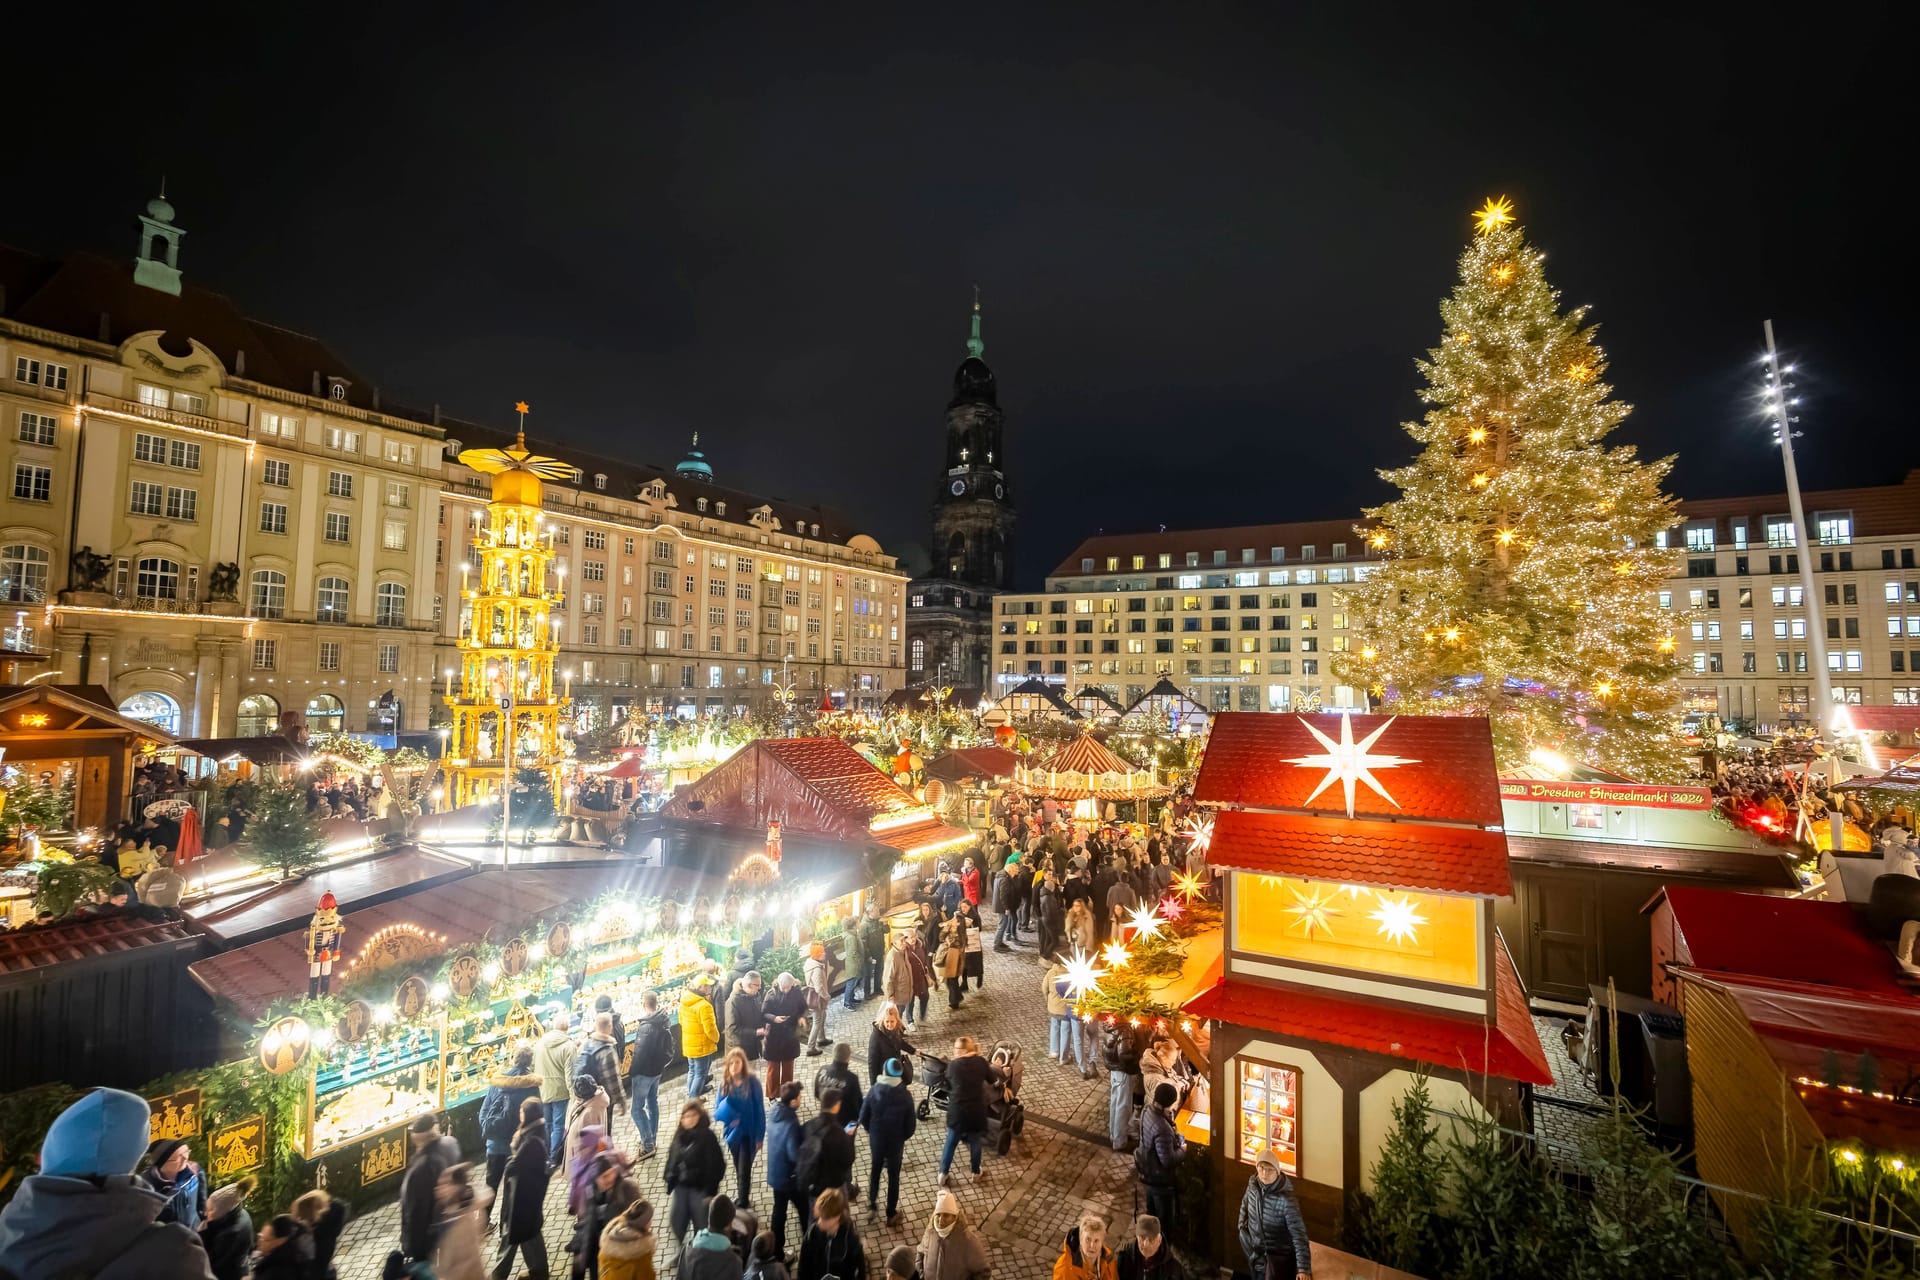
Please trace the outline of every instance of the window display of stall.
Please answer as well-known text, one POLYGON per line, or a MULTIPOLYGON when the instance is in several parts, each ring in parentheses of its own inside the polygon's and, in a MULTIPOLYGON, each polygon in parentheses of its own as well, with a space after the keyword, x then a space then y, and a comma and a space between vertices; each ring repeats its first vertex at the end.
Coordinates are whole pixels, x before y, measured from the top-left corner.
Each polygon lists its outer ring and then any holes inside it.
POLYGON ((1299 1073, 1292 1068, 1243 1060, 1239 1061, 1239 1132, 1236 1159, 1252 1165, 1262 1154, 1271 1151, 1283 1171, 1291 1175, 1299 1174, 1298 1109, 1299 1073))
POLYGON ((437 1019, 412 1022, 385 1031, 369 1028, 358 1042, 337 1041, 312 1057, 308 1114, 311 1119, 303 1152, 309 1159, 368 1136, 408 1122, 420 1114, 441 1109, 442 1038, 437 1019))

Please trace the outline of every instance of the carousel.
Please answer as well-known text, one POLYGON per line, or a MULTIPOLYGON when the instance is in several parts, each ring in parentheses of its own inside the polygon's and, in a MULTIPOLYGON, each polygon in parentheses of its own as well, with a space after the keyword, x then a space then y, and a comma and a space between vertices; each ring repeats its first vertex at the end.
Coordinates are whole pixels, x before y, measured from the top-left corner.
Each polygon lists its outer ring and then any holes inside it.
POLYGON ((1083 733, 1037 764, 1016 766, 1014 777, 1016 788, 1025 794, 1073 804, 1076 817, 1098 821, 1107 803, 1137 802, 1167 796, 1171 789, 1157 781, 1153 770, 1135 767, 1094 738, 1091 733, 1083 733))

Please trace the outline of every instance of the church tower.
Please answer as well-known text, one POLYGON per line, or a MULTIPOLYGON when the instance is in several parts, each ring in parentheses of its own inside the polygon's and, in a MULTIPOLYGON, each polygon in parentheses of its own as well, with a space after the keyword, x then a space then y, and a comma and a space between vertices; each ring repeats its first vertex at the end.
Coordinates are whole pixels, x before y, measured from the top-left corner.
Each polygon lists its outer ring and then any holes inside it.
POLYGON ((952 396, 946 409, 942 465, 932 511, 931 564, 928 576, 910 585, 908 621, 908 680, 911 685, 944 686, 971 691, 974 696, 989 695, 992 596, 1011 587, 1014 512, 1005 466, 1002 410, 998 404, 995 376, 985 361, 981 310, 976 289, 966 356, 955 371, 952 396))

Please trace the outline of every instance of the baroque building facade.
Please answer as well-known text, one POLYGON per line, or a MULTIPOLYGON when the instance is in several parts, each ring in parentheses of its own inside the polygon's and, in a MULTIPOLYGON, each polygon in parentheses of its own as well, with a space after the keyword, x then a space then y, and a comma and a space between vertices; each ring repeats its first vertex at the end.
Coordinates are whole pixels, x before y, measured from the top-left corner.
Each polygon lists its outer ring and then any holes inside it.
MULTIPOLYGON (((78 252, 59 260, 0 246, 0 440, 8 481, 0 493, 0 604, 22 675, 105 687, 121 709, 188 737, 255 736, 300 715, 313 731, 426 732, 455 666, 460 570, 487 480, 456 461, 461 448, 511 442, 509 432, 391 403, 322 340, 250 317, 229 298, 187 280, 181 264, 184 232, 164 198, 149 203, 131 262, 78 252)), ((736 711, 773 697, 784 682, 848 706, 876 705, 902 681, 905 577, 875 541, 838 513, 721 488, 697 448, 677 469, 601 461, 561 447, 576 471, 545 494, 559 561, 578 576, 562 632, 562 666, 574 672, 581 720, 643 711, 736 711)))
POLYGON ((953 395, 946 409, 943 462, 932 512, 929 573, 909 586, 907 678, 911 684, 985 692, 990 686, 992 599, 1011 586, 1014 512, 1006 470, 1003 436, 1004 413, 998 404, 995 376, 984 360, 980 305, 975 299, 966 357, 955 371, 953 395))

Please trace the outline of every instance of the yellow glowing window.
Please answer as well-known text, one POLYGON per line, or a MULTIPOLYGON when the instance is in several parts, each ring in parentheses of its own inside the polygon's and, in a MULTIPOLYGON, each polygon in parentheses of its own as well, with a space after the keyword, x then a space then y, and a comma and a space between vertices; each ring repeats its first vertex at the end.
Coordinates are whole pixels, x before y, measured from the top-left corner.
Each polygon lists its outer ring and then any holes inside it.
POLYGON ((1482 987, 1480 903, 1475 898, 1410 892, 1314 880, 1236 873, 1233 880, 1236 951, 1322 966, 1466 987, 1482 987))
POLYGON ((1298 1175, 1298 1072, 1288 1068, 1242 1060, 1238 1061, 1239 1117, 1236 1159, 1252 1165, 1260 1155, 1270 1150, 1284 1172, 1298 1175))

